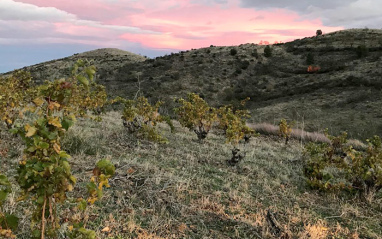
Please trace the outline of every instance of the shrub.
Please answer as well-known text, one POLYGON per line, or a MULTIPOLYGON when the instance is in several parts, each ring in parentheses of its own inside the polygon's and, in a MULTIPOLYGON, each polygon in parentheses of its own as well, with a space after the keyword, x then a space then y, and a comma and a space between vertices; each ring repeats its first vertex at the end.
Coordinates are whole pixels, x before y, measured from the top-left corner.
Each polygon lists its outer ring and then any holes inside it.
POLYGON ((356 50, 355 49, 358 58, 362 58, 368 56, 369 52, 369 50, 365 45, 361 45, 357 47, 356 50))
POLYGON ((315 62, 314 56, 310 51, 307 55, 306 60, 307 65, 313 65, 315 62))
POLYGON ((272 55, 272 49, 268 44, 264 49, 264 56, 267 57, 271 57, 272 55))
POLYGON ((382 146, 380 136, 375 136, 367 141, 369 145, 366 152, 358 151, 347 145, 347 134, 343 133, 342 135, 335 137, 328 135, 326 136, 332 141, 329 143, 315 144, 311 143, 306 146, 306 152, 309 158, 304 169, 305 176, 307 177, 309 186, 313 188, 328 191, 332 191, 343 190, 353 192, 359 192, 360 196, 369 201, 373 199, 374 195, 382 189, 382 146), (337 170, 327 170, 333 168, 337 170))
MULTIPOLYGON (((52 81, 47 81, 36 89, 36 98, 31 101, 26 110, 30 111, 33 115, 19 124, 15 125, 11 132, 18 134, 25 143, 25 148, 23 158, 19 163, 17 181, 21 189, 23 190, 21 200, 33 199, 34 203, 34 210, 31 225, 33 238, 49 236, 50 237, 57 237, 57 231, 60 222, 57 210, 57 204, 67 201, 67 192, 72 191, 76 182, 76 178, 72 174, 68 160, 70 157, 65 151, 61 150, 61 140, 70 127, 74 124, 76 117, 86 117, 89 110, 93 110, 105 104, 104 98, 89 99, 93 96, 105 95, 103 87, 97 85, 94 81, 95 68, 92 66, 88 66, 87 62, 79 60, 74 66, 72 70, 72 74, 71 78, 52 81)), ((82 230, 85 230, 81 225, 82 230)))
POLYGON ((199 140, 203 140, 207 137, 208 133, 217 119, 216 110, 215 108, 211 107, 198 95, 194 93, 190 93, 187 100, 181 98, 176 101, 182 106, 174 109, 175 113, 178 115, 179 121, 182 126, 187 128, 195 132, 199 140))
POLYGON ((292 125, 290 122, 289 125, 286 119, 281 119, 279 123, 279 135, 284 138, 285 138, 285 144, 287 145, 291 135, 292 131, 292 125))
POLYGON ((84 227, 89 219, 88 205, 92 205, 97 201, 101 199, 103 195, 103 187, 110 187, 108 180, 111 177, 115 174, 115 167, 108 159, 103 159, 98 161, 93 171, 93 175, 90 180, 90 182, 86 185, 88 193, 88 197, 87 200, 81 198, 77 200, 77 204, 73 210, 76 216, 72 218, 71 224, 68 228, 67 236, 72 239, 80 238, 87 239, 96 239, 96 234, 94 231, 86 229, 84 227))
POLYGON ((14 232, 17 228, 19 219, 15 216, 10 214, 4 213, 4 210, 3 205, 8 195, 8 194, 12 192, 11 185, 11 184, 6 176, 0 173, 0 237, 9 238, 16 238, 16 235, 14 235, 14 232))
POLYGON ((155 127, 157 123, 165 121, 169 124, 173 131, 173 127, 170 120, 161 116, 158 112, 159 108, 163 103, 159 100, 153 107, 148 101, 148 99, 142 96, 135 100, 127 100, 120 98, 118 99, 124 103, 123 115, 122 113, 123 124, 127 129, 130 134, 134 134, 139 138, 141 138, 156 142, 163 143, 168 143, 167 139, 160 135, 155 127))
POLYGON ((240 68, 244 70, 247 69, 250 64, 250 62, 246 60, 242 61, 240 63, 240 68))
MULTIPOLYGON (((240 151, 237 147, 241 140, 244 139, 246 143, 254 135, 254 131, 246 125, 246 121, 250 116, 249 111, 245 110, 234 109, 232 105, 227 105, 229 106, 224 106, 219 108, 217 112, 218 114, 218 128, 223 130, 224 134, 226 138, 226 142, 231 144, 235 147, 232 151, 233 156, 229 162, 232 165, 236 164, 246 156, 238 152, 240 151)), ((250 98, 248 98, 240 102, 243 107, 245 103, 250 98)))
POLYGON ((233 47, 230 51, 230 55, 233 56, 235 56, 237 54, 237 50, 234 48, 233 47))
POLYGON ((323 34, 322 30, 318 29, 316 32, 316 36, 319 36, 323 34))
POLYGON ((32 99, 34 94, 32 86, 32 79, 30 73, 22 71, 17 71, 9 77, 0 78, 0 119, 5 123, 8 128, 11 128, 15 121, 19 116, 26 105, 28 101, 32 99))
POLYGON ((258 58, 258 53, 257 49, 254 49, 252 53, 251 52, 251 56, 256 57, 254 58, 258 58))
POLYGON ((309 73, 314 73, 318 72, 321 68, 322 67, 318 66, 309 65, 307 71, 309 73))

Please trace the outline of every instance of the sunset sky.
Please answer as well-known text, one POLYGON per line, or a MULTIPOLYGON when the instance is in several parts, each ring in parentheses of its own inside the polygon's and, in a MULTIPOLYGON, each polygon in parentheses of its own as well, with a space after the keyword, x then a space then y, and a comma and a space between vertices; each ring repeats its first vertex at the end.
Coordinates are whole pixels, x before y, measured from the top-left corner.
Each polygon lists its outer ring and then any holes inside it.
POLYGON ((82 52, 99 48, 113 47, 152 57, 187 49, 205 47, 212 45, 238 45, 244 43, 257 43, 261 41, 287 41, 314 35, 317 29, 321 29, 325 33, 348 28, 382 28, 382 1, 378 0, 274 0, 129 0, 0 0, 0 72, 4 72, 25 66, 82 52))

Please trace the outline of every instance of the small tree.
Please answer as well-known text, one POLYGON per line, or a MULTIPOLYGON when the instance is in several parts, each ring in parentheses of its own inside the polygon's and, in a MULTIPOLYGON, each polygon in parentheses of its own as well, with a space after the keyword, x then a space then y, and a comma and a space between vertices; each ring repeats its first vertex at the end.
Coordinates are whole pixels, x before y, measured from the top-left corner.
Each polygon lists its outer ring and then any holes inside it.
POLYGON ((292 126, 291 122, 289 125, 286 119, 281 119, 279 123, 279 133, 281 137, 285 138, 285 144, 287 145, 289 141, 291 133, 292 133, 292 126))
POLYGON ((173 109, 178 116, 180 124, 184 127, 186 127, 190 130, 194 131, 200 141, 205 139, 213 125, 217 119, 216 109, 210 106, 198 95, 194 93, 190 93, 187 100, 181 98, 176 101, 182 105, 178 108, 173 109))
POLYGON ((323 34, 322 30, 318 29, 316 32, 316 36, 319 36, 323 34))
POLYGON ((268 44, 264 49, 264 56, 267 57, 271 57, 272 55, 272 49, 268 44))

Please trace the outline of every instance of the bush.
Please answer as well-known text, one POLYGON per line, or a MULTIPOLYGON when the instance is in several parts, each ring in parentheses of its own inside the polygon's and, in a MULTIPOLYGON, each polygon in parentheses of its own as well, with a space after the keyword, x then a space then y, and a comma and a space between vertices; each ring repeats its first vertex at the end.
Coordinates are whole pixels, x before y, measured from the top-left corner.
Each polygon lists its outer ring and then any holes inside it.
POLYGON ((310 51, 307 55, 306 60, 307 65, 311 65, 315 64, 315 61, 314 56, 310 51))
POLYGON ((12 192, 11 184, 6 176, 0 173, 0 236, 6 238, 16 238, 16 235, 14 235, 14 231, 17 229, 19 220, 16 216, 9 214, 3 212, 3 205, 7 198, 8 194, 12 192))
POLYGON ((230 51, 230 55, 233 56, 235 56, 237 54, 237 50, 234 48, 233 47, 230 51))
MULTIPOLYGON (((72 74, 70 78, 46 82, 35 89, 36 98, 28 102, 28 106, 25 110, 31 111, 31 116, 15 126, 11 131, 19 135, 24 142, 25 146, 22 159, 19 163, 17 171, 18 175, 16 179, 22 191, 20 199, 24 201, 31 199, 34 203, 31 223, 32 233, 31 238, 46 237, 57 238, 60 219, 57 210, 57 204, 67 202, 67 193, 73 189, 77 179, 72 175, 69 161, 70 155, 61 149, 61 140, 68 130, 75 122, 76 118, 87 116, 87 112, 104 106, 106 97, 90 98, 94 96, 105 96, 104 87, 98 85, 94 82, 95 66, 88 66, 86 61, 78 60, 72 69, 72 74)), ((77 224, 71 221, 75 225, 81 230, 91 234, 95 233, 85 229, 82 224, 77 224)), ((103 177, 97 187, 100 191, 107 179, 103 177)), ((99 192, 97 198, 101 197, 99 192)))
POLYGON ((148 101, 148 99, 142 96, 135 100, 127 100, 120 98, 116 99, 124 103, 124 107, 122 115, 123 124, 127 129, 129 134, 133 134, 139 138, 141 138, 156 142, 163 143, 168 143, 167 139, 160 135, 156 129, 155 126, 160 122, 166 121, 168 123, 172 122, 165 119, 168 119, 163 117, 158 113, 159 107, 163 104, 159 100, 153 107, 148 101))
POLYGON ((264 56, 267 57, 271 57, 272 55, 272 49, 268 44, 264 49, 264 56))
POLYGON ((195 132, 199 140, 204 140, 207 136, 217 118, 216 112, 215 108, 211 107, 198 95, 194 93, 190 93, 187 100, 181 98, 176 101, 182 106, 174 109, 175 113, 178 115, 179 121, 182 126, 187 128, 195 132))
MULTIPOLYGON (((245 157, 245 154, 241 154, 239 149, 237 147, 241 140, 245 139, 245 142, 248 142, 250 138, 254 135, 254 130, 250 129, 246 124, 246 119, 250 118, 249 111, 245 110, 236 109, 231 105, 227 105, 229 106, 224 106, 219 108, 217 112, 218 114, 218 128, 223 130, 224 134, 226 138, 226 142, 231 144, 235 147, 232 151, 232 159, 228 162, 232 165, 236 164, 245 157)), ((249 99, 249 98, 248 98, 240 102, 242 107, 249 99)))
POLYGON ((285 138, 285 144, 287 145, 291 135, 292 131, 292 125, 290 122, 289 125, 286 119, 281 119, 279 123, 279 135, 284 138, 285 138))
POLYGON ((25 105, 33 99, 34 95, 34 90, 32 86, 32 79, 30 73, 22 71, 17 71, 9 77, 0 78, 0 118, 5 124, 10 129, 22 112, 23 108, 27 106, 25 105))
POLYGON ((369 50, 365 45, 361 45, 357 47, 356 50, 355 49, 358 58, 362 58, 368 56, 369 52, 369 50))
POLYGON ((250 64, 250 62, 246 60, 242 61, 240 63, 240 68, 244 70, 247 69, 250 64))
POLYGON ((256 57, 254 58, 258 58, 258 53, 257 49, 254 49, 252 53, 251 52, 251 56, 256 57))
POLYGON ((343 190, 351 192, 357 192, 370 203, 374 197, 382 188, 382 146, 380 136, 375 136, 371 139, 367 140, 369 146, 366 152, 358 151, 347 145, 347 134, 343 133, 342 135, 335 137, 327 135, 331 142, 318 144, 311 143, 306 146, 306 152, 308 156, 308 160, 304 169, 305 176, 307 177, 309 186, 315 189, 326 191, 332 191, 343 190))

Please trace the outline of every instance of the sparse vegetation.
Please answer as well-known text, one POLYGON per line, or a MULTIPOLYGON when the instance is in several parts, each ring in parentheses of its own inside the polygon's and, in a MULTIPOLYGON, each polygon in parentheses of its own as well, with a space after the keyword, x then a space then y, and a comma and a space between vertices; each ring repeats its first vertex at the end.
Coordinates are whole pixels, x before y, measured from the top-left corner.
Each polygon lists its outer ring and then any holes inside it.
POLYGON ((0 237, 21 238, 203 238, 379 238, 382 233, 380 222, 382 201, 381 140, 377 135, 365 144, 358 140, 348 140, 347 133, 334 137, 319 130, 328 125, 332 134, 343 128, 348 128, 350 137, 362 138, 372 134, 380 134, 380 98, 378 64, 380 49, 371 47, 373 40, 363 36, 362 42, 370 49, 367 60, 355 60, 354 47, 349 45, 342 49, 337 40, 350 34, 340 32, 335 35, 327 34, 323 37, 311 37, 284 44, 273 45, 274 57, 253 59, 252 51, 263 46, 243 44, 236 48, 218 47, 199 49, 133 63, 118 60, 119 68, 101 69, 96 79, 108 79, 107 89, 113 94, 136 97, 132 100, 120 99, 125 105, 124 111, 108 111, 102 115, 107 98, 105 88, 94 83, 95 68, 80 62, 73 69, 71 77, 43 83, 37 79, 37 88, 30 84, 16 101, 6 92, 0 91, 0 102, 16 102, 0 113, 4 123, 0 123, 0 237), (309 53, 317 57, 318 71, 311 64, 312 74, 307 74, 305 66, 309 53), (173 98, 187 92, 201 92, 173 102, 173 98), (175 104, 179 122, 168 117, 175 104), (287 120, 277 121, 282 118, 287 118, 296 122, 293 129, 287 120), (7 124, 11 129, 20 136, 8 135, 7 124), (249 140, 255 129, 260 135, 249 140), (231 57, 230 49, 241 50, 231 57), (251 101, 240 102, 248 96, 252 96, 251 101), (140 72, 140 78, 134 77, 134 72, 140 72), (151 132, 155 137, 150 138, 145 132, 151 132), (287 147, 279 139, 284 136, 287 147), (244 109, 244 102, 251 111, 244 109))
POLYGON ((279 119, 285 117, 295 120, 300 120, 293 115, 304 115, 305 126, 310 132, 329 127, 332 134, 337 134, 346 129, 351 137, 364 140, 376 134, 382 135, 382 122, 379 118, 379 110, 382 105, 381 81, 379 81, 380 41, 382 30, 374 29, 351 29, 329 34, 321 37, 308 37, 279 45, 273 44, 274 57, 266 58, 260 55, 265 46, 243 43, 241 47, 218 47, 189 50, 176 54, 146 60, 142 57, 113 49, 102 49, 25 68, 37 79, 46 79, 65 78, 69 75, 68 66, 78 59, 91 58, 97 67, 97 81, 106 86, 108 93, 126 98, 132 98, 136 92, 137 78, 131 76, 130 71, 141 72, 141 94, 153 102, 166 98, 161 108, 173 109, 174 103, 170 99, 184 97, 187 92, 204 93, 210 105, 215 107, 251 96, 248 108, 253 114, 251 120, 255 122, 274 122, 274 118, 279 119), (311 66, 322 68, 310 76, 306 75, 308 66, 302 66, 298 63, 305 64, 307 52, 313 53, 316 63, 311 66), (358 61, 355 49, 360 45, 365 45, 369 50, 368 61, 358 61), (344 104, 352 97, 372 90, 373 101, 364 98, 356 103, 344 104), (237 64, 236 56, 242 61, 249 60, 250 64, 246 71, 237 64), (206 87, 212 83, 217 83, 214 87, 217 91, 206 95, 206 87), (348 115, 356 115, 353 121, 340 121, 348 115), (224 89, 231 89, 233 93, 228 96, 225 102, 224 89), (237 55, 229 57, 231 48, 238 50, 237 55), (250 55, 256 49, 260 56, 256 59, 250 55), (267 85, 273 82, 274 90, 267 90, 267 85), (237 68, 242 69, 240 74, 235 73, 237 68), (207 49, 211 50, 210 55, 205 54, 207 49), (197 64, 202 58, 203 64, 197 64), (179 78, 173 74, 179 72, 179 78), (197 58, 191 57, 197 53, 197 58), (158 63, 158 68, 152 65, 158 63))

